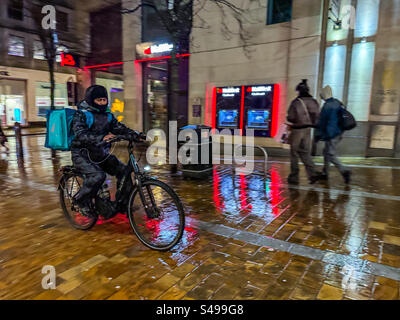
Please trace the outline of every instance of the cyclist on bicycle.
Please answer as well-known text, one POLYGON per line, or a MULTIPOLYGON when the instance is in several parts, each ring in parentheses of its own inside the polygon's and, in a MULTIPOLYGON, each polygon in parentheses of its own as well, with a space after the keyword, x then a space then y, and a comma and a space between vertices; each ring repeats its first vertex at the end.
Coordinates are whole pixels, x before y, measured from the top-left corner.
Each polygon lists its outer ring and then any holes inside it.
POLYGON ((90 216, 90 212, 91 202, 103 184, 106 178, 106 173, 117 177, 119 187, 120 180, 124 175, 126 167, 118 158, 110 154, 110 144, 98 145, 103 141, 107 142, 119 135, 125 136, 129 139, 137 141, 144 139, 144 135, 136 131, 130 129, 118 121, 112 114, 108 114, 108 94, 105 87, 99 85, 95 85, 88 88, 86 92, 85 99, 79 104, 78 109, 74 116, 72 128, 75 138, 71 144, 72 160, 75 167, 83 175, 83 185, 74 198, 76 205, 79 206, 80 212, 84 215, 90 216), (93 123, 89 128, 85 114, 82 110, 89 111, 93 116, 93 123))

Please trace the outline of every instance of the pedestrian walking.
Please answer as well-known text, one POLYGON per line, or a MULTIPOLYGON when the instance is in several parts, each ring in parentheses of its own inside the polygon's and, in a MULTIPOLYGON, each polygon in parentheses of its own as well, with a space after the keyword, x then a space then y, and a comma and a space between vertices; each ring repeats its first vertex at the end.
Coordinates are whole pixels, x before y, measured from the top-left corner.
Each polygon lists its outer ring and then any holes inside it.
POLYGON ((5 148, 7 153, 9 153, 9 149, 7 145, 6 146, 6 142, 8 142, 8 140, 3 131, 1 127, 1 123, 0 126, 0 146, 4 147, 5 148))
POLYGON ((321 90, 321 97, 325 102, 321 112, 317 132, 318 139, 325 142, 325 147, 323 151, 324 159, 324 164, 323 173, 321 177, 322 180, 329 180, 329 173, 330 163, 334 164, 344 178, 346 184, 350 183, 352 172, 341 163, 337 157, 337 149, 338 145, 342 139, 344 131, 340 123, 341 119, 341 115, 343 107, 341 102, 333 97, 332 88, 328 85, 321 90))
POLYGON ((317 171, 311 155, 311 130, 318 124, 320 108, 319 103, 312 97, 306 78, 295 88, 298 93, 298 97, 292 101, 288 111, 287 120, 289 123, 291 130, 289 141, 291 148, 291 172, 288 178, 288 183, 293 184, 299 184, 299 166, 298 162, 300 158, 305 166, 309 181, 312 184, 316 183, 319 179, 320 175, 317 171))

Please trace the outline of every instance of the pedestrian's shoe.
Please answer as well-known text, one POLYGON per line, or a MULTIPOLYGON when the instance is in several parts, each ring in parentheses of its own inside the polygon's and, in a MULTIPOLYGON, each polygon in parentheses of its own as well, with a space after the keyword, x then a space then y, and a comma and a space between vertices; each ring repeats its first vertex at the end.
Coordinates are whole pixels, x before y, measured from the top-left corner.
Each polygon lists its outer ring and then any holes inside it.
POLYGON ((309 183, 312 185, 319 181, 320 179, 321 181, 321 174, 316 174, 318 175, 313 176, 309 179, 309 183))
POLYGON ((324 181, 328 181, 329 180, 329 176, 327 174, 323 173, 322 173, 319 178, 319 180, 324 181))
POLYGON ((350 184, 351 180, 352 171, 351 173, 351 171, 347 171, 343 173, 343 177, 346 184, 350 184))
POLYGON ((291 177, 288 177, 287 182, 292 185, 297 185, 299 184, 299 180, 295 178, 291 177))

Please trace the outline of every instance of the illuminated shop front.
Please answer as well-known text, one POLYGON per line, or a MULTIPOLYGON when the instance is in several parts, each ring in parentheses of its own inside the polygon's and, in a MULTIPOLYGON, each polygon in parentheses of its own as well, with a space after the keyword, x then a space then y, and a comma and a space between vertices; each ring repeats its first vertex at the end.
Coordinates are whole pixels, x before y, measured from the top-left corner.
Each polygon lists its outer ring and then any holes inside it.
MULTIPOLYGON (((37 113, 39 117, 45 118, 47 110, 51 109, 50 87, 50 83, 46 82, 36 82, 35 93, 35 104, 37 109, 37 113)), ((56 109, 60 109, 68 107, 68 100, 67 83, 63 84, 55 84, 54 97, 54 103, 56 109)))
POLYGON ((19 122, 23 125, 26 124, 26 81, 20 80, 0 79, 0 121, 2 126, 13 126, 15 122, 19 122))
MULTIPOLYGON (((50 109, 50 92, 49 73, 46 71, 20 68, 4 66, 0 66, 0 121, 2 125, 7 127, 14 126, 15 122, 19 122, 22 126, 41 125, 45 124, 45 118, 46 110, 50 109)), ((68 98, 67 83, 76 81, 76 74, 55 72, 55 104, 57 108, 68 107, 68 98)))
MULTIPOLYGON (((168 133, 168 122, 171 117, 169 107, 170 70, 171 52, 173 48, 173 44, 166 42, 147 42, 136 45, 136 69, 141 70, 138 79, 142 80, 143 122, 143 129, 146 131, 153 129, 161 129, 168 133)), ((179 84, 180 100, 177 107, 178 111, 176 116, 179 128, 188 124, 188 112, 187 108, 188 102, 188 67, 190 54, 186 53, 178 53, 179 67, 179 84)))

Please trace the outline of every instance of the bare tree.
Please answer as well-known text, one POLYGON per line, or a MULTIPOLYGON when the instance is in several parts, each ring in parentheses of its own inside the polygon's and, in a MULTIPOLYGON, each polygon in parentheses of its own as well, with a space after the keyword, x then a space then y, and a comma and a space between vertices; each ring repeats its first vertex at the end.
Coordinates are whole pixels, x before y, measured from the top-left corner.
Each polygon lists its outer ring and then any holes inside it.
MULTIPOLYGON (((233 34, 239 35, 244 47, 246 47, 249 37, 243 26, 245 17, 243 9, 235 5, 232 1, 224 0, 144 0, 133 9, 126 8, 122 9, 122 14, 129 14, 134 13, 142 7, 146 6, 154 9, 163 25, 169 34, 173 44, 173 48, 171 53, 170 76, 170 109, 169 120, 177 120, 177 114, 179 99, 179 60, 177 56, 179 52, 184 52, 189 50, 189 41, 193 27, 208 28, 207 22, 198 15, 205 7, 209 3, 213 4, 221 14, 221 28, 223 33, 226 38, 233 34), (226 22, 229 13, 234 18, 239 27, 239 32, 233 31, 226 22), (201 22, 201 26, 193 26, 193 17, 198 17, 201 22)), ((259 0, 250 0, 254 2, 259 0)))
MULTIPOLYGON (((230 39, 234 35, 239 36, 241 42, 246 56, 249 56, 250 52, 247 47, 250 36, 245 30, 244 25, 247 19, 244 9, 237 6, 232 1, 224 0, 142 0, 140 4, 131 9, 127 8, 122 9, 122 14, 131 14, 146 6, 153 8, 162 24, 169 34, 173 44, 173 48, 171 54, 169 81, 169 98, 168 119, 176 122, 178 114, 178 107, 180 95, 179 62, 178 53, 189 51, 191 33, 193 28, 209 28, 207 21, 201 17, 200 12, 204 10, 208 5, 212 5, 219 11, 221 18, 221 30, 222 34, 226 39, 230 39), (237 31, 234 30, 229 22, 229 18, 233 18, 237 26, 237 31), (193 21, 195 16, 199 22, 199 25, 194 26, 193 21)), ((171 172, 176 172, 176 165, 171 165, 171 172)), ((257 2, 258 4, 260 0, 250 0, 250 3, 257 2)))

